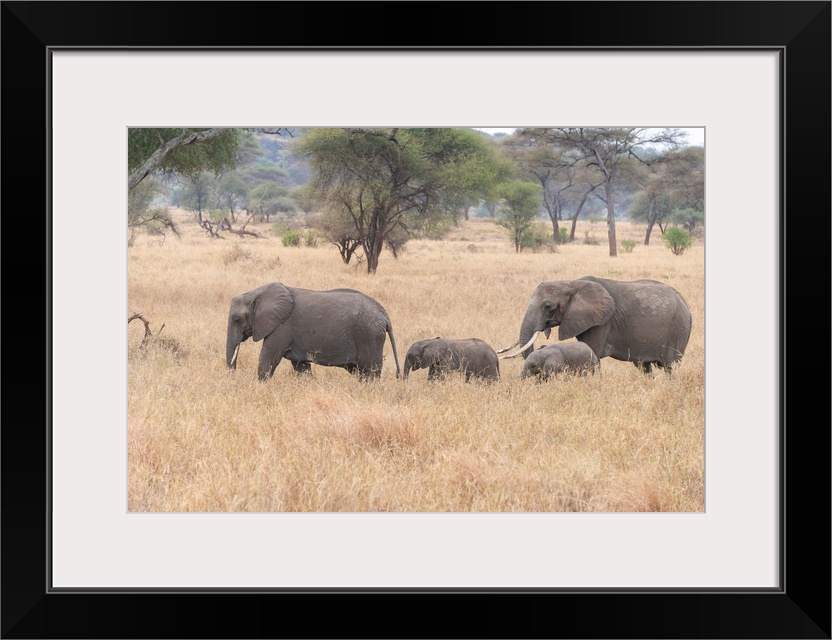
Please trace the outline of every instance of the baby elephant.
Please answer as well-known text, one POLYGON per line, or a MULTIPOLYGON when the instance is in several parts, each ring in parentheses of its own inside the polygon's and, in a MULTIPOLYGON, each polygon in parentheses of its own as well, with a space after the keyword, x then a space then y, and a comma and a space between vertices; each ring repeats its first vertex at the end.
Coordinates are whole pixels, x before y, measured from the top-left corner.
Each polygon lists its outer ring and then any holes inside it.
POLYGON ((551 375, 556 375, 560 373, 594 374, 596 370, 600 370, 599 360, 588 344, 578 341, 546 345, 531 353, 525 360, 521 375, 521 379, 537 375, 539 380, 546 380, 551 375))
POLYGON ((407 379, 410 369, 428 368, 428 380, 445 378, 445 372, 458 371, 464 372, 466 382, 472 377, 489 380, 499 379, 499 360, 495 350, 488 344, 479 338, 455 339, 438 338, 418 341, 410 346, 405 359, 402 376, 407 379))

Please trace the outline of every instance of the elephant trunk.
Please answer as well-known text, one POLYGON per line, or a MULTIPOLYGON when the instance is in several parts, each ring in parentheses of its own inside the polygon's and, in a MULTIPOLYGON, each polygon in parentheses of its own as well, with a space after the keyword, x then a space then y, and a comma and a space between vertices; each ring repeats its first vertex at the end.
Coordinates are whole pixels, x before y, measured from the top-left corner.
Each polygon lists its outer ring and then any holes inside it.
POLYGON ((412 355, 408 354, 405 358, 403 367, 402 374, 403 379, 407 379, 410 371, 414 364, 414 359, 412 355))
POLYGON ((228 369, 232 370, 236 369, 237 356, 239 351, 239 346, 242 341, 240 336, 235 335, 231 332, 229 332, 227 337, 226 354, 226 361, 228 369))
POLYGON ((530 309, 526 314, 521 325, 518 343, 524 346, 520 350, 523 354, 524 359, 530 355, 534 349, 533 342, 537 335, 537 333, 543 329, 535 313, 530 309))

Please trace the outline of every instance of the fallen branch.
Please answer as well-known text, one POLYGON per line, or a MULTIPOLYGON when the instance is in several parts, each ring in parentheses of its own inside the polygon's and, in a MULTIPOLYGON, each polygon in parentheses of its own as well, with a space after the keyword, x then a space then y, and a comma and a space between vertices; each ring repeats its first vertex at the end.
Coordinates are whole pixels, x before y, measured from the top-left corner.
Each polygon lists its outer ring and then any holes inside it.
POLYGON ((146 348, 152 343, 157 346, 169 351, 178 357, 182 357, 187 354, 181 345, 176 339, 166 336, 162 338, 161 334, 166 325, 163 323, 159 329, 155 334, 151 331, 149 321, 140 313, 133 313, 128 319, 128 324, 134 320, 139 319, 144 325, 145 333, 141 342, 139 348, 146 348))
POLYGON ((148 320, 144 318, 142 314, 138 313, 134 313, 133 315, 128 318, 128 324, 134 320, 139 318, 144 324, 145 330, 145 334, 142 340, 141 345, 142 347, 146 346, 148 340, 154 337, 150 328, 150 324, 148 320))
POLYGON ((245 230, 245 227, 252 218, 254 214, 252 214, 240 229, 234 229, 225 215, 220 223, 220 229, 224 230, 239 236, 252 236, 258 238, 263 238, 264 236, 258 232, 249 231, 245 230))
POLYGON ((226 239, 217 233, 215 229, 218 225, 208 220, 203 219, 200 225, 207 233, 212 239, 226 239))

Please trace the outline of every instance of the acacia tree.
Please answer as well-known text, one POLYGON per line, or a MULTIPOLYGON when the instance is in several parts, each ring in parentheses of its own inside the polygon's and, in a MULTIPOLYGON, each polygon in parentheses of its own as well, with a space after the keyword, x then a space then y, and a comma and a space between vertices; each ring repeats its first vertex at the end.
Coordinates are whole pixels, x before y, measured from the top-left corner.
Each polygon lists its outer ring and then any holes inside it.
POLYGON ((636 174, 636 182, 641 189, 632 202, 628 214, 632 220, 646 221, 647 225, 644 244, 648 246, 654 225, 658 225, 663 235, 667 224, 673 221, 681 224, 691 232, 704 216, 704 147, 686 147, 678 150, 672 150, 660 158, 658 162, 636 174))
POLYGON ((673 147, 679 144, 684 134, 675 129, 627 128, 582 128, 549 128, 521 129, 518 135, 530 138, 534 141, 539 139, 551 144, 559 145, 574 164, 593 168, 598 173, 603 182, 605 199, 607 206, 607 219, 610 256, 617 257, 617 247, 615 219, 614 192, 620 160, 624 158, 632 158, 641 162, 648 163, 646 159, 639 154, 639 148, 646 145, 667 146, 673 147))
POLYGON ((509 181, 502 186, 502 201, 504 206, 500 211, 498 224, 506 228, 511 232, 515 247, 515 251, 519 253, 522 249, 523 240, 534 220, 540 214, 542 189, 539 185, 531 182, 515 181, 509 181))
POLYGON ((220 208, 227 209, 230 214, 231 221, 236 223, 236 218, 235 211, 240 204, 245 202, 248 194, 248 187, 239 175, 235 172, 230 172, 225 175, 217 182, 216 191, 217 204, 220 208))
POLYGON ((482 167, 494 153, 493 145, 469 129, 441 128, 375 129, 311 129, 296 141, 296 153, 308 161, 312 176, 308 186, 308 194, 327 213, 345 217, 352 222, 366 259, 368 273, 376 273, 381 252, 388 238, 395 238, 397 250, 402 246, 401 238, 413 236, 436 225, 439 219, 457 216, 463 195, 471 195, 487 186, 480 180, 466 179, 465 168, 482 167))
MULTIPOLYGON (((134 189, 143 179, 154 173, 161 172, 168 175, 179 174, 189 175, 206 170, 216 173, 236 166, 241 156, 251 152, 251 148, 242 134, 245 130, 237 128, 128 128, 128 191, 134 189)), ((261 132, 282 135, 288 132, 286 128, 256 129, 261 132)))
POLYGON ((208 208, 210 198, 214 191, 216 179, 207 172, 197 172, 187 177, 181 197, 181 203, 195 212, 198 223, 201 225, 203 221, 203 210, 208 208))
POLYGON ((566 211, 571 209, 571 226, 568 239, 573 242, 577 221, 589 196, 602 182, 583 166, 567 155, 558 144, 550 144, 544 139, 520 135, 505 139, 501 147, 518 168, 519 175, 525 179, 540 184, 542 191, 543 205, 552 223, 553 239, 557 245, 562 241, 559 222, 563 220, 566 211))

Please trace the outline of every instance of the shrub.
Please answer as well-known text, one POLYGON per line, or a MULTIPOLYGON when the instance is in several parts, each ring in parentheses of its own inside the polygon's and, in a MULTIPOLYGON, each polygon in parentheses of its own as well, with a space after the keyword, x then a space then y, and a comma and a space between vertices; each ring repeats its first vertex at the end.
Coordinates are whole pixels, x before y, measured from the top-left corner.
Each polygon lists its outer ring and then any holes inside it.
POLYGON ((238 243, 234 243, 229 251, 224 255, 223 260, 226 266, 239 261, 252 260, 252 255, 250 251, 244 248, 238 243))
POLYGON ((622 250, 627 253, 632 253, 633 250, 636 244, 635 241, 629 240, 621 240, 621 246, 622 250))
POLYGON ((552 243, 551 234, 545 225, 538 223, 533 223, 521 234, 520 243, 521 249, 531 249, 534 251, 548 246, 552 243))
POLYGON ((301 232, 293 230, 289 230, 282 234, 282 244, 287 247, 292 246, 300 246, 301 242, 301 232))
POLYGON ((583 242, 586 245, 599 245, 600 241, 594 237, 590 237, 589 232, 590 231, 585 231, 585 234, 583 242))
POLYGON ((680 227, 670 227, 665 232, 663 238, 666 245, 676 255, 681 255, 688 248, 692 245, 692 238, 690 234, 687 230, 680 227))
POLYGON ((306 246, 311 247, 317 247, 318 243, 318 238, 317 234, 314 229, 309 229, 306 233, 304 243, 305 241, 306 246))
POLYGON ((569 233, 565 228, 559 228, 559 235, 560 243, 563 244, 570 242, 570 238, 569 233))

